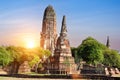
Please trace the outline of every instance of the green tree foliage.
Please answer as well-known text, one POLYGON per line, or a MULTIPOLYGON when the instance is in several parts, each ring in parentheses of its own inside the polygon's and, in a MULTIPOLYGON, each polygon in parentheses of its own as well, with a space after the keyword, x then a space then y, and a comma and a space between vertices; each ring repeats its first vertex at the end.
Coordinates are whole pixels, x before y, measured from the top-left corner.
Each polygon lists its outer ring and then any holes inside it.
POLYGON ((14 73, 12 74, 17 73, 18 73, 19 66, 25 61, 28 61, 31 67, 32 67, 37 64, 36 71, 37 69, 37 68, 39 65, 38 64, 40 64, 40 60, 41 62, 44 57, 48 58, 51 54, 49 50, 44 50, 40 48, 28 49, 21 47, 9 46, 7 47, 0 47, 0 65, 4 66, 7 65, 11 66, 11 68, 10 73, 14 73))
POLYGON ((0 64, 1 66, 5 66, 9 64, 12 60, 12 58, 10 54, 5 48, 6 47, 0 47, 0 64))
POLYGON ((112 66, 120 68, 120 53, 119 55, 118 51, 114 50, 112 50, 108 48, 107 47, 96 40, 90 37, 89 37, 84 40, 83 41, 81 45, 76 48, 71 48, 72 54, 74 58, 75 56, 75 62, 77 63, 81 61, 79 60, 83 60, 87 62, 87 63, 94 64, 101 63, 105 65, 105 66, 109 66, 113 67, 112 66))
POLYGON ((78 48, 72 47, 71 48, 72 55, 75 59, 75 63, 79 63, 81 58, 81 56, 78 56, 77 52, 78 54, 78 48))
POLYGON ((42 50, 44 49, 37 47, 39 48, 29 49, 27 51, 29 55, 28 56, 29 64, 33 71, 34 68, 36 73, 37 71, 37 69, 41 67, 42 67, 42 60, 45 58, 43 57, 48 58, 51 54, 49 50, 42 50))
POLYGON ((44 49, 37 47, 39 48, 36 48, 30 51, 30 53, 32 53, 38 56, 39 56, 40 59, 43 59, 45 55, 47 58, 51 55, 51 52, 48 50, 42 50, 44 49))
POLYGON ((12 57, 12 61, 13 60, 10 65, 12 68, 10 71, 10 73, 14 73, 12 74, 17 73, 18 73, 19 66, 27 59, 27 56, 25 52, 25 48, 12 46, 8 46, 10 47, 6 47, 7 51, 9 51, 12 57))
POLYGON ((103 64, 107 66, 112 66, 120 68, 120 56, 116 50, 112 50, 109 49, 105 50, 103 54, 104 54, 104 59, 103 64))
POLYGON ((88 39, 83 40, 82 44, 78 47, 78 56, 81 56, 83 60, 87 62, 87 63, 94 64, 101 63, 102 62, 104 57, 102 53, 103 51, 102 47, 103 48, 105 48, 103 45, 96 40, 91 37, 86 38, 88 39))
POLYGON ((44 50, 44 56, 48 57, 51 56, 51 52, 48 50, 44 50))
POLYGON ((32 58, 29 62, 30 67, 33 68, 34 65, 40 61, 40 60, 39 56, 35 55, 31 55, 32 58))
POLYGON ((10 47, 6 47, 7 51, 9 51, 14 61, 15 61, 19 62, 20 60, 21 54, 23 53, 23 49, 19 47, 9 46, 10 47))

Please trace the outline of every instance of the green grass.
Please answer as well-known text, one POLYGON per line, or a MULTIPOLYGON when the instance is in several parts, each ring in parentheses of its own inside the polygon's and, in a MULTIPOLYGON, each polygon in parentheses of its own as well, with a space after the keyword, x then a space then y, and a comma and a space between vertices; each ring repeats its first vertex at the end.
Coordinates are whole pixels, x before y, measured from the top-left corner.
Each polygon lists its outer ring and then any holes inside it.
MULTIPOLYGON (((46 78, 21 78, 9 77, 0 77, 0 80, 73 80, 71 79, 52 79, 48 78, 50 79, 46 78)), ((82 80, 84 80, 83 78, 82 80)))
POLYGON ((65 76, 65 74, 40 74, 33 72, 29 72, 31 73, 20 73, 22 74, 29 75, 33 75, 46 76, 65 76))

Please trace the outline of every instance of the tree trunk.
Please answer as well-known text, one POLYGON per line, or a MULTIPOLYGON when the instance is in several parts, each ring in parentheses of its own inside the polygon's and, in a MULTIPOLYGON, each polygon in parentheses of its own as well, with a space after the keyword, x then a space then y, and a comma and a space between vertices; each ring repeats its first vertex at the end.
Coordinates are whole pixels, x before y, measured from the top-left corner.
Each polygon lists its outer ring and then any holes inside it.
POLYGON ((15 74, 17 74, 19 69, 20 64, 18 62, 16 63, 15 74))
POLYGON ((18 72, 19 66, 20 66, 19 62, 15 61, 11 64, 10 74, 17 74, 18 72))
POLYGON ((38 73, 38 68, 40 61, 36 63, 35 68, 35 72, 38 73))

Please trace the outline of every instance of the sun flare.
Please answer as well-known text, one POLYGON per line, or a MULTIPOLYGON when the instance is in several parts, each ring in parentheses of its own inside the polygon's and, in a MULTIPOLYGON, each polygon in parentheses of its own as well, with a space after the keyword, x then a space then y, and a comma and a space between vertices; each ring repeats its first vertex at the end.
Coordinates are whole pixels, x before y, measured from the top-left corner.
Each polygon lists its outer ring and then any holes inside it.
POLYGON ((22 39, 24 43, 23 47, 24 46, 26 48, 33 49, 31 48, 35 48, 39 45, 36 43, 38 43, 34 35, 30 34, 28 35, 24 35, 22 38, 22 39))
POLYGON ((34 48, 35 46, 35 42, 31 40, 32 41, 27 41, 26 47, 29 48, 34 48))

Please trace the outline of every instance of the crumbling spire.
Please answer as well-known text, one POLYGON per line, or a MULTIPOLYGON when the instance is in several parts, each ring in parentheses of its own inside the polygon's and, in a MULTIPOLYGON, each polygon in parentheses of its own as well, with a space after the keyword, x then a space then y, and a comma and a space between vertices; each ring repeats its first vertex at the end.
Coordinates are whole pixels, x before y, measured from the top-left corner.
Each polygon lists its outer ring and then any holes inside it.
POLYGON ((110 45, 109 36, 107 36, 107 40, 106 47, 108 47, 109 49, 110 45))
POLYGON ((67 32, 66 23, 66 18, 64 14, 62 21, 61 31, 60 35, 66 37, 67 36, 67 32))

